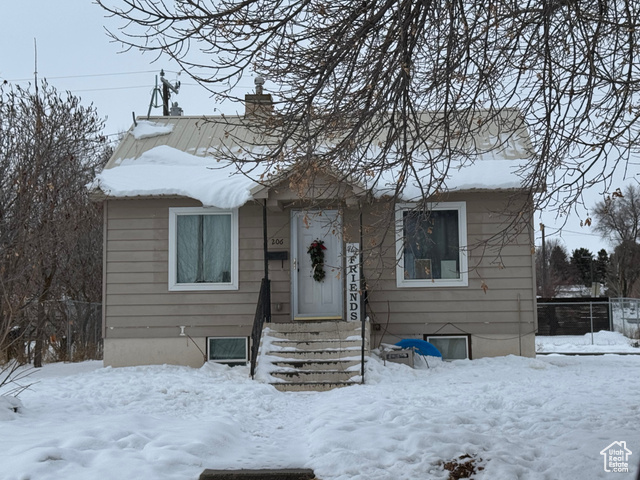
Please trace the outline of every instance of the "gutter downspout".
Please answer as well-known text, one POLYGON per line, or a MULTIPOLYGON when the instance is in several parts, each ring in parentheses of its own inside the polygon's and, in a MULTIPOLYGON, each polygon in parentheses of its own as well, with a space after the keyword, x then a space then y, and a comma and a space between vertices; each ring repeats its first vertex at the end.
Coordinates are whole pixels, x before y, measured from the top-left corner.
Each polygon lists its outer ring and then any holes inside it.
POLYGON ((519 292, 517 295, 517 299, 518 321, 518 329, 519 351, 519 356, 522 356, 522 325, 521 304, 521 296, 519 292))

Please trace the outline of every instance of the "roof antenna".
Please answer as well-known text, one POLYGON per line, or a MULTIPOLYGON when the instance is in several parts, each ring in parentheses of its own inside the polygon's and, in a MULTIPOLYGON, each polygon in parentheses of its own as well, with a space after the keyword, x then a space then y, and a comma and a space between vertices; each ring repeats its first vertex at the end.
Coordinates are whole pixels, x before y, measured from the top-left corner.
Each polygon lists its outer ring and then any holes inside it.
POLYGON ((38 95, 38 68, 37 47, 37 40, 34 36, 34 76, 35 90, 36 98, 38 95))
POLYGON ((162 90, 163 112, 163 116, 169 116, 170 112, 170 105, 169 103, 171 92, 178 94, 180 86, 180 82, 176 82, 173 86, 169 81, 164 78, 164 70, 161 70, 160 74, 160 78, 162 83, 162 90))
POLYGON ((157 103, 158 101, 158 96, 161 92, 158 86, 158 77, 156 74, 155 79, 155 86, 152 92, 149 106, 147 116, 147 120, 149 120, 152 108, 157 108, 161 106, 157 103))
POLYGON ((162 116, 167 116, 172 115, 169 102, 170 98, 171 92, 177 94, 180 87, 180 82, 176 82, 173 86, 169 81, 164 78, 164 70, 162 69, 160 73, 160 78, 162 85, 162 89, 158 84, 158 76, 155 77, 155 86, 152 92, 147 115, 147 120, 149 119, 152 108, 157 108, 162 106, 163 110, 162 116), (162 100, 162 104, 158 104, 158 97, 160 96, 162 100))

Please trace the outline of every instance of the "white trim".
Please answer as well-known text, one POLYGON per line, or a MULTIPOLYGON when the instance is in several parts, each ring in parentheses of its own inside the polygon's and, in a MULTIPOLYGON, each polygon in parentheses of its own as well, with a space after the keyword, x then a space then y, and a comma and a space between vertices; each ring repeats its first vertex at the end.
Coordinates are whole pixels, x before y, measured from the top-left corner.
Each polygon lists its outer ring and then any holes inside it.
POLYGON ((191 291, 214 290, 238 290, 238 275, 239 271, 238 267, 239 249, 238 220, 238 210, 234 209, 226 210, 213 207, 170 207, 169 212, 168 279, 168 291, 191 291), (231 282, 227 283, 177 283, 177 215, 231 215, 231 282))
POLYGON ((248 363, 249 359, 249 341, 248 337, 244 337, 240 336, 236 337, 227 337, 207 336, 206 339, 206 353, 208 362, 228 364, 244 364, 248 363), (210 339, 222 340, 229 339, 243 339, 245 342, 245 358, 241 360, 239 359, 222 359, 214 360, 210 359, 210 339))
POLYGON ((444 202, 440 203, 427 204, 427 208, 431 211, 456 210, 458 213, 458 233, 460 245, 459 257, 460 273, 460 278, 450 279, 406 279, 404 269, 404 241, 403 237, 404 217, 404 212, 417 209, 415 204, 397 204, 395 213, 396 227, 396 280, 398 288, 415 287, 457 287, 468 286, 467 230, 466 202, 444 202))
MULTIPOLYGON (((447 339, 459 339, 461 338, 465 340, 466 354, 466 359, 470 359, 470 347, 469 349, 470 336, 466 334, 460 335, 443 335, 435 334, 431 335, 427 334, 425 336, 425 340, 431 343, 430 338, 447 339)), ((443 359, 444 360, 459 360, 457 359, 443 359)))
POLYGON ((291 284, 290 288, 291 298, 291 318, 295 320, 298 313, 298 284, 299 270, 298 247, 298 236, 297 231, 298 225, 298 218, 300 214, 301 210, 291 210, 290 217, 290 250, 291 248, 290 254, 291 284))

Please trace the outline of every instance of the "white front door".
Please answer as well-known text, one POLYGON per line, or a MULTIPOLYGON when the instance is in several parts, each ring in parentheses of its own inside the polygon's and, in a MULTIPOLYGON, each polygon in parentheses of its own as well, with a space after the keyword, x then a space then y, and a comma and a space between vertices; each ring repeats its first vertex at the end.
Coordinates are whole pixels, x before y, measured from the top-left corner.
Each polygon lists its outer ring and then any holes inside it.
POLYGON ((335 210, 315 210, 313 211, 293 211, 292 216, 292 279, 293 309, 294 319, 341 319, 343 315, 343 278, 342 265, 343 261, 342 240, 342 227, 339 212, 335 210), (324 241, 324 269, 325 275, 322 281, 314 280, 314 270, 308 249, 312 243, 317 240, 324 241))

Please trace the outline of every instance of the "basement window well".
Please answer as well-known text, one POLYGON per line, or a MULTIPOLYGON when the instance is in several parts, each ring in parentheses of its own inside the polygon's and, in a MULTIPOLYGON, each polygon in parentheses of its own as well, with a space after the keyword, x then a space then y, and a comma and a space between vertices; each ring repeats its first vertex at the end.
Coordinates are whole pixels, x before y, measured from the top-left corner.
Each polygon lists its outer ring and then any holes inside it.
POLYGON ((242 365, 248 362, 248 337, 207 337, 207 357, 209 361, 231 365, 242 365))
POLYGON ((425 340, 435 346, 442 355, 443 360, 447 360, 470 359, 470 335, 425 335, 425 340))

